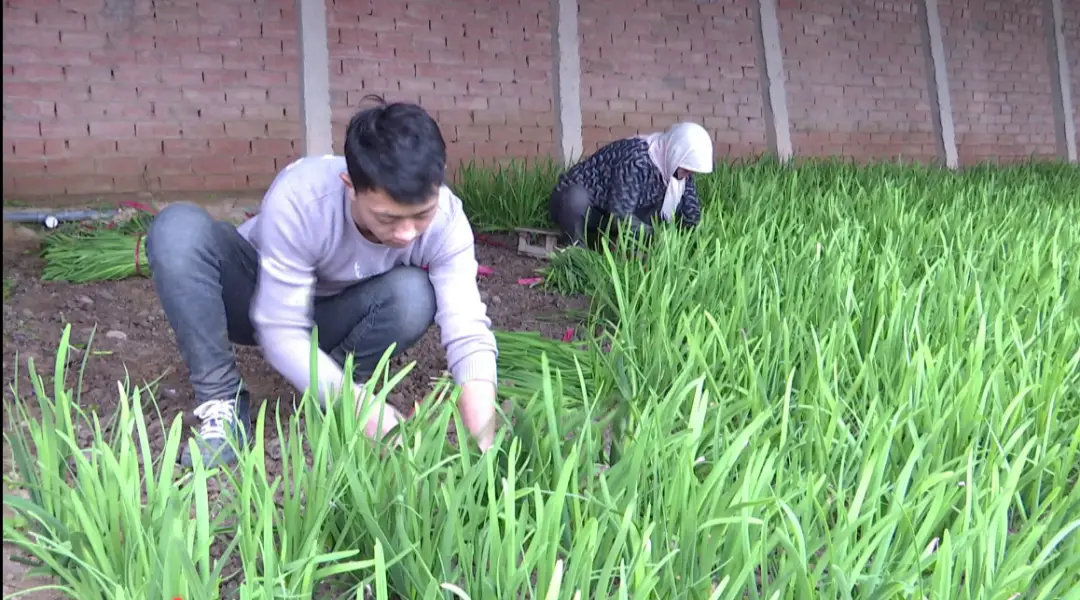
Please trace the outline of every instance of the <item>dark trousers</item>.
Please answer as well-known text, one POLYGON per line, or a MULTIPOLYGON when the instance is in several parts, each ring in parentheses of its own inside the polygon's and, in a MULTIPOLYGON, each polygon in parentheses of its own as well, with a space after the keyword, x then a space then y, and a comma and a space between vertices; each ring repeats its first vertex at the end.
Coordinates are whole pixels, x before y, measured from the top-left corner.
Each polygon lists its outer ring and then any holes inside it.
MULTIPOLYGON (((215 220, 202 208, 189 204, 172 204, 155 217, 147 234, 146 249, 155 288, 189 371, 197 402, 231 398, 244 388, 232 344, 252 346, 257 344, 249 313, 258 278, 259 258, 257 251, 229 222, 215 220)), ((335 296, 315 298, 313 320, 318 329, 318 346, 343 367, 347 353, 354 353, 355 378, 361 381, 369 377, 387 348, 396 342, 395 355, 416 343, 432 325, 436 308, 435 294, 426 271, 417 267, 399 266, 384 274, 354 285, 335 296)))
POLYGON ((551 218, 568 238, 571 244, 594 246, 604 235, 617 240, 619 228, 628 226, 632 229, 649 236, 653 228, 633 214, 623 219, 616 219, 608 212, 593 206, 589 192, 582 185, 571 185, 551 193, 549 201, 549 209, 551 218))

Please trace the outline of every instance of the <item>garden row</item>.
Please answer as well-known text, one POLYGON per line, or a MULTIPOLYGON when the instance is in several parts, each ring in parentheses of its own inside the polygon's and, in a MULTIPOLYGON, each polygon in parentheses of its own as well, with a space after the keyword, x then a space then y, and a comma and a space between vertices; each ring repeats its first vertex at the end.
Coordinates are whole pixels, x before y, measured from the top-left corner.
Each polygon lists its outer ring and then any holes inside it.
MULTIPOLYGON (((405 446, 392 452, 366 441, 347 397, 323 414, 307 397, 296 415, 278 418, 271 402, 258 415, 259 428, 278 432, 277 450, 262 438, 234 471, 182 473, 173 466, 182 435, 180 422, 168 423, 165 449, 152 448, 143 413, 152 408, 145 389, 124 390, 119 414, 107 424, 77 406, 77 375, 66 372, 63 339, 52 375, 20 393, 11 440, 23 495, 6 495, 5 540, 15 541, 58 577, 57 582, 75 598, 217 598, 223 580, 238 582, 241 598, 311 598, 345 587, 356 598, 730 598, 1069 598, 1080 585, 1080 178, 1076 166, 1040 165, 947 172, 918 166, 818 163, 786 167, 767 162, 721 166, 698 182, 705 217, 691 234, 663 227, 642 261, 618 253, 571 250, 554 254, 543 273, 551 289, 592 297, 590 334, 570 344, 525 333, 499 332, 501 388, 514 407, 491 453, 448 443, 447 431, 456 420, 451 386, 439 386, 404 428, 405 446), (95 428, 94 443, 80 448, 78 428, 95 428), (281 461, 281 476, 268 476, 267 463, 281 461)), ((479 231, 545 225, 544 199, 558 169, 520 165, 499 169, 466 169, 455 184, 479 231)), ((368 384, 384 398, 405 373, 382 372, 368 384)))

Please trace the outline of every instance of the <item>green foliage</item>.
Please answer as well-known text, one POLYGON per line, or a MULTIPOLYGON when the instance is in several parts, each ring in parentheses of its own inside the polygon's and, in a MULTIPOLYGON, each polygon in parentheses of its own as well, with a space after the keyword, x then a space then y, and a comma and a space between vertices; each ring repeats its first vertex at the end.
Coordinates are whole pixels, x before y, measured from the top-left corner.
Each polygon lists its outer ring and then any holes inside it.
MULTIPOLYGON (((468 443, 448 444, 449 430, 465 431, 453 407, 457 392, 443 382, 403 427, 403 446, 393 451, 366 439, 349 396, 324 413, 309 396, 289 418, 263 408, 257 426, 277 433, 280 459, 261 440, 232 471, 174 472, 180 424, 169 426, 164 450, 150 450, 141 405, 146 392, 121 388, 120 414, 109 428, 81 410, 64 372, 67 337, 62 340, 51 390, 40 377, 30 396, 17 391, 10 442, 24 495, 5 495, 5 538, 32 554, 71 596, 81 598, 216 598, 220 579, 237 580, 242 598, 329 597, 329 582, 360 598, 623 598, 1071 598, 1080 586, 1080 305, 1076 282, 1080 280, 1080 174, 1072 166, 981 167, 960 173, 890 165, 864 167, 828 162, 787 167, 765 162, 722 166, 698 183, 706 210, 700 227, 690 234, 664 226, 642 261, 630 253, 567 251, 554 256, 546 273, 550 287, 591 296, 590 335, 572 345, 525 332, 498 332, 503 396, 514 404, 492 451, 480 456, 468 443), (281 476, 268 476, 269 460, 282 461, 281 476), (81 428, 95 433, 88 445, 78 443, 81 428)), ((478 170, 458 190, 472 209, 521 201, 488 217, 485 228, 532 224, 545 209, 544 174, 518 183, 509 169, 485 188, 478 170)), ((405 373, 390 375, 383 367, 368 386, 384 397, 405 373)))

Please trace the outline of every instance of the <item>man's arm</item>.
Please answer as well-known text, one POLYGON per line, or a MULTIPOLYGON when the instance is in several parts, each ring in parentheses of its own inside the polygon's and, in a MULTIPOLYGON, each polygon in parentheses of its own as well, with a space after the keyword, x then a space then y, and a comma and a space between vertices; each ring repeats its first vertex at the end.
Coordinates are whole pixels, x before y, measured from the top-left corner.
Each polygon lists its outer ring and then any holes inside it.
POLYGON ((487 451, 494 439, 497 374, 497 349, 486 307, 481 299, 476 278, 478 264, 475 255, 474 237, 468 221, 458 205, 437 247, 428 260, 428 272, 435 292, 437 307, 435 319, 441 330, 441 341, 446 351, 448 367, 455 381, 462 388, 459 405, 463 420, 482 450, 487 451))
MULTIPOLYGON (((317 348, 318 382, 311 381, 310 365, 313 318, 313 294, 320 227, 309 222, 307 211, 297 203, 294 191, 283 181, 275 184, 267 194, 255 225, 260 241, 260 261, 258 281, 250 314, 262 352, 269 364, 297 389, 305 391, 315 382, 319 400, 323 405, 348 383, 359 393, 362 387, 354 385, 341 368, 328 354, 317 348)), ((383 419, 383 432, 390 430, 399 416, 388 407, 383 419)), ((368 436, 374 436, 378 417, 377 413, 368 424, 368 436)))
POLYGON ((683 194, 676 212, 680 225, 687 229, 696 227, 700 220, 701 210, 699 197, 698 197, 693 175, 687 175, 683 194))

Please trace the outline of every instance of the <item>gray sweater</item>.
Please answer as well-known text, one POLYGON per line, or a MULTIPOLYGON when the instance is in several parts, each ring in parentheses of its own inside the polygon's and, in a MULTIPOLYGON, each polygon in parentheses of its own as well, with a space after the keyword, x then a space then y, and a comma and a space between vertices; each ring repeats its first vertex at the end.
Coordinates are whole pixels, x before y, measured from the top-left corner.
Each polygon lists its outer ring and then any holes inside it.
MULTIPOLYGON (((398 250, 369 242, 358 232, 349 209, 345 186, 339 175, 347 170, 343 156, 305 157, 286 167, 274 180, 264 198, 258 215, 240 226, 239 231, 260 253, 258 284, 250 314, 262 350, 269 364, 301 391, 309 388, 313 296, 335 295, 351 285, 383 273, 398 265, 426 266, 438 301, 435 322, 439 326, 450 372, 458 384, 475 379, 495 383, 497 350, 485 304, 481 300, 476 279, 478 264, 475 257, 473 232, 459 200, 447 186, 441 188, 437 213, 428 229, 409 246, 398 250)), ((344 377, 342 368, 320 349, 318 363, 320 399, 324 399, 329 387, 340 390, 344 377)))

